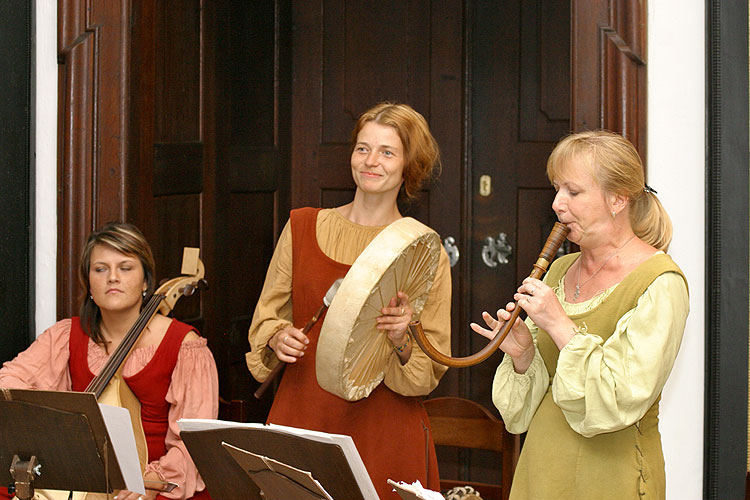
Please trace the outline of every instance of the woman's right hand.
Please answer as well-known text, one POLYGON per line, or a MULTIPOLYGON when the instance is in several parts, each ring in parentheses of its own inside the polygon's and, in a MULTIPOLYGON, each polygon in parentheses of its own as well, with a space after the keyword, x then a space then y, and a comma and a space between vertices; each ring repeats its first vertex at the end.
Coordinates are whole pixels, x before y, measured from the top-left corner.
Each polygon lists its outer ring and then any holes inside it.
MULTIPOLYGON (((534 351, 533 338, 526 324, 518 317, 510 331, 499 347, 504 352, 508 354, 513 360, 515 371, 519 373, 524 373, 530 364, 534 356, 534 351)), ((489 329, 484 328, 476 323, 470 323, 472 330, 491 340, 502 330, 506 322, 510 319, 512 311, 517 307, 515 303, 511 302, 506 305, 505 309, 498 309, 496 319, 486 311, 481 314, 489 329)))
POLYGON ((309 340, 307 336, 300 330, 289 325, 279 331, 269 340, 268 346, 273 350, 280 361, 288 363, 293 363, 305 354, 309 340))

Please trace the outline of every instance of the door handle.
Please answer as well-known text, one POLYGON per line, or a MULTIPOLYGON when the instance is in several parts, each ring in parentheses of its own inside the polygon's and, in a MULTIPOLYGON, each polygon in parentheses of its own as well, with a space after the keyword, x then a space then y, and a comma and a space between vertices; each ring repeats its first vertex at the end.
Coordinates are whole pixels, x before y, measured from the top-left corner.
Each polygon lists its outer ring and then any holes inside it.
POLYGON ((482 258, 486 266, 493 268, 500 264, 508 264, 509 258, 512 254, 512 248, 507 241, 507 234, 500 232, 497 238, 490 237, 485 238, 483 247, 482 248, 482 258))
POLYGON ((460 256, 459 250, 455 242, 454 237, 448 235, 443 241, 443 246, 448 256, 449 260, 450 267, 454 267, 458 261, 460 256))

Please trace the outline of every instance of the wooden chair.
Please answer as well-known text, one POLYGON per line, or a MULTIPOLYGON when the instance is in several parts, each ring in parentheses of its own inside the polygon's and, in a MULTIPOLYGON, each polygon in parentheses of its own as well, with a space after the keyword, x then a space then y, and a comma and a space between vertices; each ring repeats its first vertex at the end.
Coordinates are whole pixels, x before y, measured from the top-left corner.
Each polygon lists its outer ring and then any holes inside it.
POLYGON ((440 397, 424 401, 435 445, 461 448, 490 450, 501 454, 501 476, 497 484, 481 483, 440 478, 442 491, 458 486, 470 485, 479 492, 483 500, 506 500, 509 496, 512 479, 520 449, 519 436, 508 433, 505 429, 503 422, 478 403, 458 397, 440 397))
POLYGON ((225 399, 220 396, 219 399, 219 413, 218 417, 220 420, 224 420, 236 422, 248 422, 250 413, 248 401, 235 399, 230 401, 225 399))

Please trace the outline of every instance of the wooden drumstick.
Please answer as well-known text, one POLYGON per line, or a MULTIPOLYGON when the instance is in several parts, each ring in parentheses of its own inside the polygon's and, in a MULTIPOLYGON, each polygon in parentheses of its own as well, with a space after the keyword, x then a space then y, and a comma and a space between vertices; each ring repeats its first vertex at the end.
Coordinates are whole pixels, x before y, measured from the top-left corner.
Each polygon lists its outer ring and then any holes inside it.
MULTIPOLYGON (((331 286, 326 293, 323 299, 323 303, 313 316, 303 328, 302 333, 307 334, 323 313, 327 307, 329 307, 343 279, 344 278, 338 278, 331 286)), ((286 363, 280 361, 273 369, 269 375, 254 393, 254 396, 259 400, 272 381, 276 378, 283 369, 286 363)))

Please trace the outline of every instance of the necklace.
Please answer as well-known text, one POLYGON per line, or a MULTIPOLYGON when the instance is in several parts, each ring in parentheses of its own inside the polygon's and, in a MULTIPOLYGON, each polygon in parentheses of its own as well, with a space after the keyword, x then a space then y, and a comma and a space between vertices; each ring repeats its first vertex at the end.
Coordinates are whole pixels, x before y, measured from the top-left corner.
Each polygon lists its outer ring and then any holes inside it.
POLYGON ((629 238, 622 246, 615 250, 615 252, 607 258, 601 266, 588 278, 582 283, 580 283, 581 270, 582 266, 580 260, 578 264, 579 266, 578 268, 577 281, 575 286, 574 301, 578 299, 580 295, 580 288, 590 281, 592 279, 605 267, 607 263, 625 247, 635 236, 635 234, 629 238))

